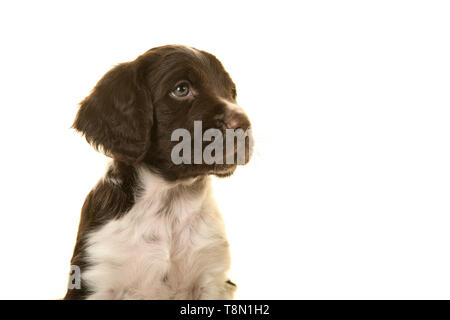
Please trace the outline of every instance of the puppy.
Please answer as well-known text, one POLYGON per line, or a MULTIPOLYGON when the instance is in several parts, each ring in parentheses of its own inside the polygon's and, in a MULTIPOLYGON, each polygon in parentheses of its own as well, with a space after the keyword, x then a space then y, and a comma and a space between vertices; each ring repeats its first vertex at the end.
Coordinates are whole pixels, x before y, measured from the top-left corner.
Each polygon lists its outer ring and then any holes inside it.
POLYGON ((232 299, 236 286, 227 277, 230 261, 229 245, 226 238, 223 221, 214 201, 210 184, 210 175, 222 177, 230 176, 239 164, 247 164, 251 154, 250 120, 236 102, 236 87, 229 75, 213 55, 190 47, 170 45, 151 49, 133 61, 120 64, 105 74, 88 97, 81 102, 73 127, 83 135, 92 146, 112 158, 104 176, 88 195, 82 209, 77 239, 71 263, 72 273, 65 299, 232 299), (244 131, 243 161, 237 162, 239 147, 228 148, 228 143, 236 138, 227 132, 239 130, 244 131), (201 158, 212 149, 208 141, 218 146, 210 154, 213 161, 201 158), (194 138, 180 146, 179 137, 183 134, 194 138), (220 138, 227 143, 227 147, 220 148, 220 138))

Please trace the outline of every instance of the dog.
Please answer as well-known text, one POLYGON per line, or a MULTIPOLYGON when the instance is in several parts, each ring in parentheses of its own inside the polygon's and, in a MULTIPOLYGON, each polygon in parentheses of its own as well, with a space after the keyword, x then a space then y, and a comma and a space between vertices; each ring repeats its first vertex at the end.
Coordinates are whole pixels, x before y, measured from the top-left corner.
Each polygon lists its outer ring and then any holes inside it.
MULTIPOLYGON (((81 103, 73 125, 74 129, 82 134, 93 147, 111 158, 105 174, 87 196, 82 209, 77 238, 71 263, 72 269, 67 292, 64 299, 232 299, 237 286, 226 276, 230 265, 230 251, 224 228, 224 223, 213 197, 210 180, 212 175, 226 177, 232 175, 238 165, 248 163, 251 153, 251 125, 247 115, 236 101, 236 86, 218 59, 212 54, 190 47, 178 45, 168 45, 151 49, 130 62, 122 63, 114 67, 101 78, 92 91, 81 103), (174 149, 177 144, 172 133, 179 129, 195 138, 184 146, 201 146, 200 154, 207 149, 207 140, 196 141, 195 123, 200 123, 204 132, 213 129, 225 135, 228 131, 240 129, 246 132, 244 147, 244 159, 242 163, 219 161, 191 161, 197 153, 184 150, 181 163, 174 160, 174 149), (79 279, 73 277, 78 269, 79 279)), ((210 154, 236 159, 238 150, 235 146, 231 151, 227 148, 217 149, 210 154)))

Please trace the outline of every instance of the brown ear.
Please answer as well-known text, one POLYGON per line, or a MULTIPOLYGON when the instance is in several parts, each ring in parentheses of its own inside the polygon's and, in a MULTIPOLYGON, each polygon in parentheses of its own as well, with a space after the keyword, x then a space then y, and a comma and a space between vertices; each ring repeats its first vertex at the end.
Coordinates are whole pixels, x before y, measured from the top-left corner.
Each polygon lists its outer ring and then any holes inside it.
POLYGON ((82 101, 73 125, 75 129, 83 134, 88 142, 95 148, 102 151, 108 156, 130 164, 136 163, 142 159, 149 147, 151 127, 153 123, 153 114, 150 95, 145 86, 141 81, 134 62, 120 64, 104 75, 94 88, 91 94, 82 101))

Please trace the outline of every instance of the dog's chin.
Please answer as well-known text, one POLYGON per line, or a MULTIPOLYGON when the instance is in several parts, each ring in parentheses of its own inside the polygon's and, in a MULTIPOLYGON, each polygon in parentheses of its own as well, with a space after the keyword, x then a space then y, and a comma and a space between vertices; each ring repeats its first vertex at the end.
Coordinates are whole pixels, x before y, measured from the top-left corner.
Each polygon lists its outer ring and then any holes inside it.
MULTIPOLYGON (((231 176, 235 171, 238 165, 238 164, 216 164, 207 170, 207 174, 214 175, 218 177, 223 178, 231 176)), ((251 150, 247 147, 245 150, 245 158, 244 163, 239 164, 240 165, 247 165, 250 160, 252 154, 252 150, 251 150)), ((233 155, 236 156, 236 153, 233 155)))
MULTIPOLYGON (((212 164, 189 164, 173 165, 171 160, 167 160, 159 162, 149 161, 145 161, 145 162, 149 169, 159 174, 168 180, 173 181, 192 178, 197 178, 203 176, 213 175, 222 178, 231 176, 235 171, 238 165, 236 163, 230 164, 220 164, 216 163, 212 164)), ((239 165, 245 165, 249 162, 251 154, 246 149, 245 157, 245 161, 239 165)))
POLYGON ((234 172, 236 170, 237 166, 236 164, 232 165, 222 165, 221 167, 217 168, 216 168, 210 173, 218 177, 223 178, 231 176, 234 172))

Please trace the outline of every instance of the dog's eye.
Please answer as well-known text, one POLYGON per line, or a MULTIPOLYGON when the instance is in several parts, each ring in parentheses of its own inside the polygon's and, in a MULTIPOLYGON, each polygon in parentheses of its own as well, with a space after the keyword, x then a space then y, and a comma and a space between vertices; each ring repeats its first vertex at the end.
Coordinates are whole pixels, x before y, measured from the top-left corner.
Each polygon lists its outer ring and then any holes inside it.
POLYGON ((178 84, 177 84, 174 90, 171 91, 171 95, 175 97, 176 98, 185 98, 191 96, 192 94, 190 87, 190 86, 187 82, 183 82, 178 84))

